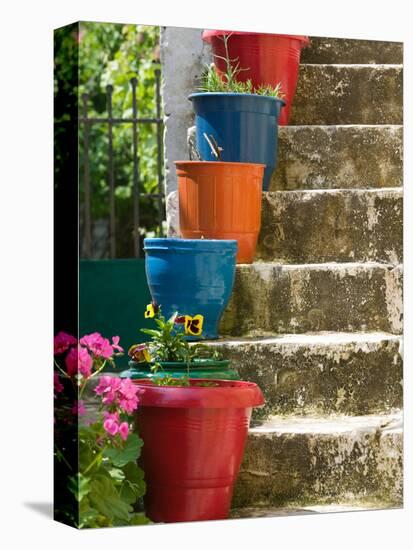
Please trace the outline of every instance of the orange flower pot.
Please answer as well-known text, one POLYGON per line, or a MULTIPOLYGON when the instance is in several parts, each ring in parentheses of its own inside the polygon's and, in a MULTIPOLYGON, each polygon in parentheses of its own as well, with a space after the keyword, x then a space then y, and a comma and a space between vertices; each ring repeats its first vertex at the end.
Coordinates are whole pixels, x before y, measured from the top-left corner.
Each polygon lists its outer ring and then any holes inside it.
POLYGON ((178 179, 180 231, 183 238, 190 239, 235 239, 238 243, 237 263, 253 263, 261 221, 262 186, 265 164, 211 161, 175 161, 178 179))

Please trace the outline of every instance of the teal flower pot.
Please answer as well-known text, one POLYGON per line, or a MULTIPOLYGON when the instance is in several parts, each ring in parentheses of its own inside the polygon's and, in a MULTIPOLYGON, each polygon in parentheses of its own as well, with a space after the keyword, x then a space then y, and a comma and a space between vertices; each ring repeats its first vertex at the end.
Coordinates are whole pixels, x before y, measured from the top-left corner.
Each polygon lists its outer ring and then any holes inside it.
MULTIPOLYGON (((178 362, 160 362, 163 370, 160 369, 155 373, 151 371, 151 365, 147 363, 138 363, 134 361, 129 361, 129 369, 121 373, 121 378, 142 379, 149 379, 154 380, 168 376, 179 379, 188 375, 188 367, 186 363, 178 362)), ((229 360, 199 359, 189 363, 189 374, 191 379, 215 379, 238 380, 240 379, 236 370, 231 368, 229 360)))

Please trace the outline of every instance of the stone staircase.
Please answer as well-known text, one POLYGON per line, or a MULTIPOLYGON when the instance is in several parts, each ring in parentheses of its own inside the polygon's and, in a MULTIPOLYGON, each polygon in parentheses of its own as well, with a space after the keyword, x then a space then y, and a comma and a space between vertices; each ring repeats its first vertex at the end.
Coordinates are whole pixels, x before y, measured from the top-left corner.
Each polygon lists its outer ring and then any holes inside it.
MULTIPOLYGON (((234 518, 344 509, 396 507, 402 505, 402 396, 402 110, 402 44, 395 43, 323 38, 312 38, 312 47, 303 51, 298 87, 289 126, 280 128, 278 165, 268 193, 263 194, 262 225, 256 261, 251 265, 238 265, 233 294, 221 324, 222 339, 213 343, 239 370, 241 378, 259 383, 267 399, 264 409, 255 411, 244 458, 234 496, 234 518)), ((169 197, 169 218, 176 218, 176 195, 169 197)))
POLYGON ((267 400, 265 408, 255 416, 234 497, 235 516, 257 515, 257 506, 275 512, 274 507, 296 510, 319 505, 325 512, 338 505, 373 508, 402 505, 402 358, 401 354, 402 304, 402 52, 398 44, 332 39, 312 39, 313 48, 304 51, 291 125, 279 129, 279 163, 268 194, 263 195, 263 215, 257 263, 238 266, 233 295, 221 325, 225 339, 216 344, 239 368, 242 378, 257 382, 264 391, 267 400))

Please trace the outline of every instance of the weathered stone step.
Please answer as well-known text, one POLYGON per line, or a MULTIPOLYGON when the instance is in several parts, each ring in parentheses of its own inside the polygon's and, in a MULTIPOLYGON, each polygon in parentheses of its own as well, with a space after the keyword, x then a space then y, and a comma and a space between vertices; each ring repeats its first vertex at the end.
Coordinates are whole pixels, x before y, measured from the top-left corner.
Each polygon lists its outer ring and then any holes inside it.
POLYGON ((233 508, 245 507, 283 505, 291 503, 307 506, 314 504, 332 503, 370 498, 398 505, 402 503, 403 477, 403 457, 402 416, 398 414, 351 417, 340 417, 325 419, 307 417, 289 418, 274 417, 262 424, 251 428, 233 499, 233 508))
POLYGON ((279 127, 278 154, 277 166, 270 184, 270 190, 318 189, 323 188, 351 188, 388 187, 401 186, 403 182, 403 162, 402 158, 403 136, 403 128, 399 125, 336 125, 332 126, 289 126, 279 127))
POLYGON ((402 124, 403 118, 402 77, 403 65, 358 65, 302 64, 300 68, 297 90, 291 112, 290 124, 309 125, 364 124, 402 124))
MULTIPOLYGON (((403 127, 398 125, 315 125, 313 126, 280 126, 278 134, 278 161, 270 185, 270 191, 306 189, 395 187, 403 185, 403 162, 402 158, 403 136, 403 127)), ((191 150, 195 145, 195 126, 188 128, 188 141, 191 150)))
POLYGON ((390 503, 378 500, 374 501, 367 499, 363 499, 360 501, 354 502, 350 504, 343 502, 331 504, 325 504, 309 506, 290 505, 286 506, 262 507, 232 508, 230 515, 230 519, 262 518, 281 517, 304 515, 348 512, 371 511, 398 508, 401 506, 395 506, 390 503))
POLYGON ((388 189, 285 191, 263 194, 262 223, 256 259, 286 263, 299 263, 373 261, 389 262, 394 264, 401 263, 403 252, 403 197, 402 188, 386 188, 388 189))
POLYGON ((341 414, 355 415, 387 413, 401 408, 403 403, 401 337, 385 333, 321 333, 315 334, 293 335, 253 339, 230 339, 209 343, 231 361, 233 367, 237 369, 242 379, 257 383, 264 393, 266 403, 264 408, 255 410, 256 417, 272 414, 285 415, 318 415, 341 414))
POLYGON ((237 265, 234 288, 231 298, 221 323, 220 334, 236 336, 259 336, 292 333, 301 333, 319 331, 382 331, 398 334, 402 329, 402 267, 376 263, 336 263, 291 265, 258 262, 250 265, 237 265))
POLYGON ((403 42, 396 42, 369 40, 323 37, 310 37, 310 46, 302 49, 301 60, 302 63, 318 63, 325 64, 332 63, 361 64, 403 64, 403 42))

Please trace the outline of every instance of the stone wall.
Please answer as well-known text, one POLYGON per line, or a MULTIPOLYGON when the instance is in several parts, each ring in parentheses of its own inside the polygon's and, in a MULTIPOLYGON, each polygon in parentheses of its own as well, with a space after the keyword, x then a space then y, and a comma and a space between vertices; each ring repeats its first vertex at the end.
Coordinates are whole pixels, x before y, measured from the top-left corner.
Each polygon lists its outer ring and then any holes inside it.
POLYGON ((204 64, 210 62, 210 47, 201 40, 202 29, 171 27, 161 27, 161 59, 163 75, 162 93, 165 117, 165 137, 164 141, 165 163, 165 184, 166 197, 177 188, 177 183, 174 164, 175 160, 188 160, 187 135, 188 128, 193 125, 193 113, 190 101, 187 99, 189 94, 196 91, 197 81, 201 75, 204 64))

